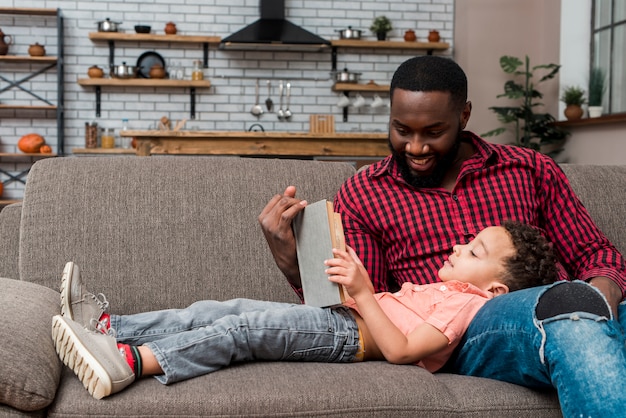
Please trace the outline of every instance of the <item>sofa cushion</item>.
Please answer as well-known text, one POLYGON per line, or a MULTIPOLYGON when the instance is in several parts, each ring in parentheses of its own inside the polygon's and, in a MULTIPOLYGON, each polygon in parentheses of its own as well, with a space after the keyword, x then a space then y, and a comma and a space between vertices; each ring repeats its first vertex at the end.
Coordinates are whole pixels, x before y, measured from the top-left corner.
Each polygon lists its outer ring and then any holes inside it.
POLYGON ((51 336, 51 318, 60 312, 58 292, 36 284, 0 277, 0 344, 2 355, 0 359, 0 402, 25 411, 35 411, 46 407, 53 401, 61 374, 62 365, 56 353, 51 336))

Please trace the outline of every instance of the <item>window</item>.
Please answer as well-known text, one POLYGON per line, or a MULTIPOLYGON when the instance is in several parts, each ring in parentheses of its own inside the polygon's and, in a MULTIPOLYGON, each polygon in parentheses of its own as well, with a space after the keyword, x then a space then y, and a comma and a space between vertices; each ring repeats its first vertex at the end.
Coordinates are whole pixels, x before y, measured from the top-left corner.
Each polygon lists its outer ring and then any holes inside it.
POLYGON ((607 88, 603 100, 604 113, 621 113, 626 112, 626 18, 626 3, 622 0, 593 0, 593 6, 591 52, 591 67, 601 67, 606 73, 607 88))

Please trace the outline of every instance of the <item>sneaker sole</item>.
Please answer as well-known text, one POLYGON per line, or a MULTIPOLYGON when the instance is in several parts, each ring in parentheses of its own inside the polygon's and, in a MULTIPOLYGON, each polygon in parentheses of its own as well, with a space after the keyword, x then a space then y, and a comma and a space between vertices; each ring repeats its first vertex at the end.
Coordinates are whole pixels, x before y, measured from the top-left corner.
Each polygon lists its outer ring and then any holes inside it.
POLYGON ((52 332, 52 337, 55 343, 55 348, 60 358, 66 366, 73 370, 89 393, 96 399, 101 399, 111 394, 113 385, 109 375, 106 371, 83 344, 71 328, 59 317, 53 317, 52 332))
POLYGON ((64 268, 62 276, 60 289, 61 297, 61 314, 66 317, 70 319, 74 320, 71 307, 71 280, 73 277, 76 267, 73 262, 67 262, 64 268))

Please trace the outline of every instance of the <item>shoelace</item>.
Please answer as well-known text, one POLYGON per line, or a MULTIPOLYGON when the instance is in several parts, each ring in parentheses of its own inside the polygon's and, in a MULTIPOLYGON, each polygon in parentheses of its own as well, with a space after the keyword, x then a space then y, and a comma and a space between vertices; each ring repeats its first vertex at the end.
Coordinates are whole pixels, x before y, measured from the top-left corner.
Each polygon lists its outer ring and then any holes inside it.
POLYGON ((108 320, 98 320, 94 318, 92 318, 90 322, 90 323, 94 328, 96 332, 99 332, 113 337, 116 338, 117 334, 115 329, 110 327, 108 320))
POLYGON ((103 312, 108 310, 109 304, 109 303, 103 293, 98 293, 100 294, 89 294, 90 297, 94 299, 94 300, 103 312))

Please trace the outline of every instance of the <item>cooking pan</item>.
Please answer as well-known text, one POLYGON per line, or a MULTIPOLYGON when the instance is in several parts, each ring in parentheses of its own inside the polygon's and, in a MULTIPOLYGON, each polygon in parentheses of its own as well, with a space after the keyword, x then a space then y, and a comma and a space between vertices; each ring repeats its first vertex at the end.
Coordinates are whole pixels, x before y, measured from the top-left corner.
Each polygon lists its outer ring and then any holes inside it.
POLYGON ((134 78, 137 76, 138 66, 129 66, 124 62, 120 65, 115 65, 111 66, 110 73, 111 77, 123 79, 134 78))
POLYGON ((335 80, 336 82, 345 83, 358 83, 361 73, 351 72, 346 68, 342 71, 338 72, 335 73, 335 80))
POLYGON ((349 25, 347 29, 339 30, 335 30, 339 33, 340 39, 361 39, 362 31, 357 29, 351 29, 353 28, 349 25))
POLYGON ((108 18, 107 18, 103 21, 99 21, 98 24, 98 31, 101 32, 118 32, 119 30, 119 26, 123 23, 119 22, 116 22, 112 21, 108 18))

